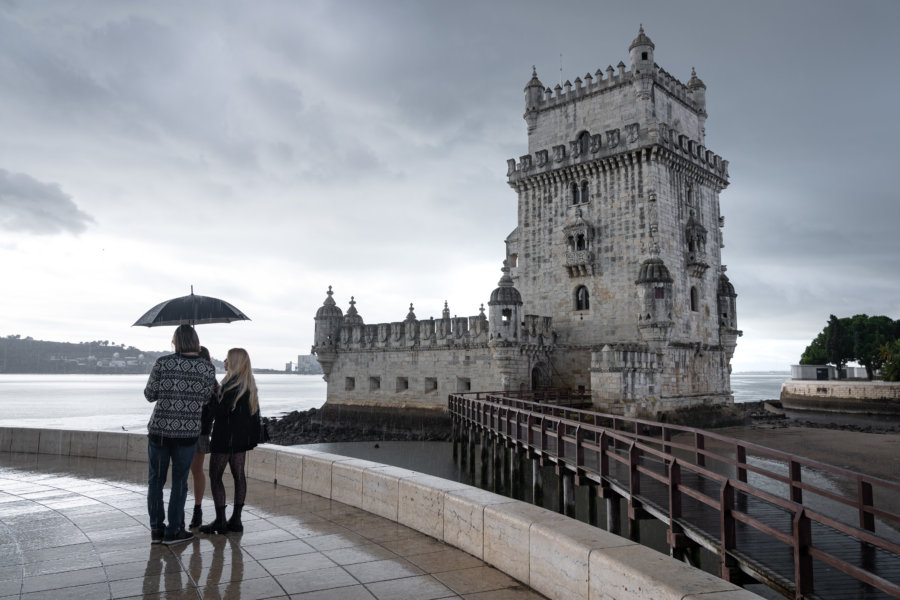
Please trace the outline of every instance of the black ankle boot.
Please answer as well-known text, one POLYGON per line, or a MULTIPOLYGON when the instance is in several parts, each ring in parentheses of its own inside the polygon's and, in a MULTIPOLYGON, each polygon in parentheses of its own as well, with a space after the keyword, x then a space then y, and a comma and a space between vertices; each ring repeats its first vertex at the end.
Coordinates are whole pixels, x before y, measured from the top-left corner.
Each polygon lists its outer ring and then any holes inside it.
POLYGON ((228 534, 228 526, 225 518, 226 506, 216 506, 215 509, 216 513, 216 517, 214 521, 206 525, 201 525, 199 528, 200 533, 207 534, 228 534))
POLYGON ((196 504, 193 509, 192 519, 189 525, 189 528, 192 529, 199 527, 202 523, 202 512, 201 505, 196 504))
POLYGON ((243 504, 238 504, 236 503, 233 508, 233 512, 231 518, 227 521, 228 530, 236 532, 243 532, 243 526, 241 520, 241 515, 243 504))

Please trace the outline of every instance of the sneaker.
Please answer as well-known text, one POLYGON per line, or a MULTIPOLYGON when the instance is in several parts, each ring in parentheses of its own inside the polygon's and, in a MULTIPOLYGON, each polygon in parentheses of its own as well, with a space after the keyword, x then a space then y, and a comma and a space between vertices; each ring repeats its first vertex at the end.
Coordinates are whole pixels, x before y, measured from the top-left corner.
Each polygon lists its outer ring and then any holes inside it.
POLYGON ((164 529, 157 530, 151 530, 151 544, 158 544, 162 543, 164 536, 164 529))
POLYGON ((181 529, 173 535, 167 535, 163 538, 162 543, 166 545, 171 545, 180 543, 188 541, 194 539, 194 534, 186 529, 181 529))

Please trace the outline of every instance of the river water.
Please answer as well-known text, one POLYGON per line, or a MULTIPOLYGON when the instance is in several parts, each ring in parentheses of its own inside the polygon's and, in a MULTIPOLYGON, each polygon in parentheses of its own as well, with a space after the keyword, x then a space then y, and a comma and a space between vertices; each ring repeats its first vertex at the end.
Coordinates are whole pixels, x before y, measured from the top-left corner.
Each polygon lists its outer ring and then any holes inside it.
MULTIPOLYGON (((147 380, 147 375, 54 375, 0 374, 0 426, 15 426, 93 430, 115 430, 144 431, 153 407, 143 398, 143 389, 147 380)), ((320 375, 258 374, 256 378, 263 415, 269 417, 275 417, 294 410, 305 410, 320 406, 325 402, 326 386, 320 375)), ((738 373, 732 375, 732 385, 736 402, 776 399, 780 396, 780 385, 789 378, 789 373, 738 373)))

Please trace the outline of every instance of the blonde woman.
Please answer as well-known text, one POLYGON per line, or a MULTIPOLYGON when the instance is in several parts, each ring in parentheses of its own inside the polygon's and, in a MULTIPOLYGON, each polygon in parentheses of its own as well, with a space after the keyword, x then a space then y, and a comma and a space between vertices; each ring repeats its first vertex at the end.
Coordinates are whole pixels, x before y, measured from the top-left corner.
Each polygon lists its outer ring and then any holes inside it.
POLYGON ((257 389, 251 368, 250 358, 244 349, 232 348, 228 353, 225 362, 226 375, 221 384, 218 398, 211 410, 213 421, 210 445, 209 477, 216 515, 215 521, 200 527, 200 532, 206 534, 215 533, 224 534, 230 531, 239 532, 243 531, 241 516, 246 494, 246 480, 245 471, 246 453, 258 444, 260 419, 257 389), (234 509, 230 519, 225 519, 226 504, 225 490, 222 478, 227 464, 230 468, 234 483, 234 509))

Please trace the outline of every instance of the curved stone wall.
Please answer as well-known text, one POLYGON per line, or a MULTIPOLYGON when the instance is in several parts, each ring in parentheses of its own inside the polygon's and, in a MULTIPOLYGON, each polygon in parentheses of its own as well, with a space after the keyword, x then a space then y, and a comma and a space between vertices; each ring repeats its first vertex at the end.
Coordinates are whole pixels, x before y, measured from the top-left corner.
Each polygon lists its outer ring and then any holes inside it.
POLYGON ((877 381, 790 380, 783 383, 781 390, 781 400, 784 407, 793 410, 806 410, 827 412, 892 415, 900 417, 900 383, 877 381))
MULTIPOLYGON (((584 599, 597 600, 754 600, 759 596, 639 544, 542 508, 452 481, 378 463, 292 447, 263 445, 248 454, 247 476, 332 499, 403 524, 471 554, 554 600, 584 599)), ((147 462, 147 435, 134 433, 14 428, 0 428, 0 451, 80 456, 147 462)))

